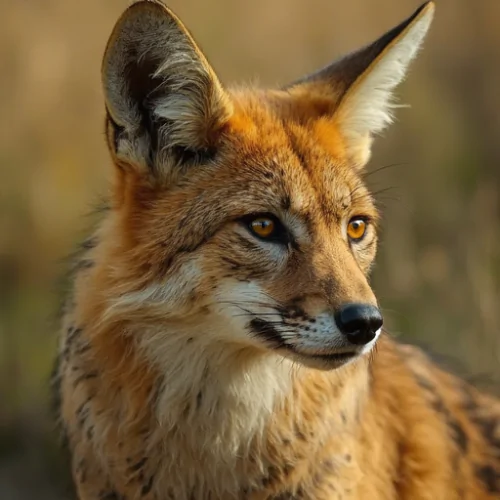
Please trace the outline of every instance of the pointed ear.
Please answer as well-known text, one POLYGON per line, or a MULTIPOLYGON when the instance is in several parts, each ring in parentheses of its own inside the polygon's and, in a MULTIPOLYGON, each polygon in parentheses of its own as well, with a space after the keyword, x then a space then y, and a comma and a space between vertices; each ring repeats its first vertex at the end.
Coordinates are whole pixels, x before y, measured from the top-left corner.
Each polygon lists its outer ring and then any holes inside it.
POLYGON ((108 143, 119 164, 160 171, 173 162, 186 157, 194 157, 209 152, 216 146, 218 134, 231 114, 230 103, 217 77, 191 36, 178 18, 162 4, 155 0, 142 0, 129 7, 117 22, 108 43, 102 65, 102 76, 108 119, 108 143))
POLYGON ((420 7, 411 17, 368 46, 347 56, 314 74, 292 84, 289 90, 329 99, 334 102, 334 120, 345 141, 349 158, 356 166, 363 167, 370 158, 372 137, 392 122, 394 105, 393 92, 397 85, 404 79, 409 65, 417 53, 430 26, 434 12, 434 2, 428 2, 420 7))

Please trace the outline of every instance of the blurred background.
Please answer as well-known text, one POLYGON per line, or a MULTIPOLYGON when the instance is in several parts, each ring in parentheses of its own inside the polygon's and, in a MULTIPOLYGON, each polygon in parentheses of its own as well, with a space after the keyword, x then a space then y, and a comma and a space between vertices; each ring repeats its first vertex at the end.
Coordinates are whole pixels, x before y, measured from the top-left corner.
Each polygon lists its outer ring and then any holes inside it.
MULTIPOLYGON (((0 328, 0 499, 5 500, 60 500, 72 497, 67 482, 67 460, 59 452, 48 407, 48 379, 56 346, 58 296, 57 283, 65 268, 64 259, 88 228, 91 208, 104 194, 111 171, 103 134, 103 105, 100 84, 100 63, 106 40, 118 15, 130 3, 126 0, 14 0, 0 5, 0 328)), ((482 387, 492 390, 499 385, 500 249, 500 1, 438 0, 436 20, 424 48, 400 90, 401 102, 413 106, 398 110, 397 122, 377 143, 368 178, 384 211, 384 226, 374 283, 393 335, 421 344, 446 357, 446 363, 482 387)), ((191 29, 224 82, 248 80, 264 85, 282 84, 322 66, 339 55, 367 43, 407 17, 419 4, 418 0, 252 0, 170 0, 170 4, 191 29)))

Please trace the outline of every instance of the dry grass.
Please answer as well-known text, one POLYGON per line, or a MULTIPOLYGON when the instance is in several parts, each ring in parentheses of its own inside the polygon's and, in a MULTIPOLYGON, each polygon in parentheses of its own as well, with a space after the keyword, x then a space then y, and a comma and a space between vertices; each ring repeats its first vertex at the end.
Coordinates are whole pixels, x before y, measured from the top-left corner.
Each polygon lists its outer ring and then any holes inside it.
MULTIPOLYGON (((500 376, 498 328, 500 313, 500 64, 499 1, 440 0, 436 21, 425 48, 402 90, 402 101, 412 103, 412 109, 401 109, 398 123, 380 140, 370 169, 398 163, 369 176, 374 189, 395 188, 378 195, 385 212, 385 229, 374 280, 380 299, 390 318, 390 330, 401 338, 418 340, 458 360, 466 373, 495 382, 500 376)), ((101 54, 110 29, 127 0, 45 0, 18 0, 4 4, 0 18, 0 235, 0 413, 0 425, 41 432, 45 431, 46 383, 54 346, 54 329, 49 313, 56 310, 57 294, 52 291, 63 266, 58 264, 85 228, 84 215, 100 193, 106 193, 105 181, 110 171, 102 133, 103 112, 99 76, 101 54)), ((412 0, 350 0, 256 0, 252 2, 176 0, 170 3, 193 31, 225 82, 257 77, 262 84, 283 83, 324 64, 341 53, 365 43, 409 14, 418 4, 412 0)), ((0 466, 0 491, 2 498, 21 498, 18 482, 7 491, 0 466)), ((0 455, 13 463, 12 450, 0 444, 0 455)))

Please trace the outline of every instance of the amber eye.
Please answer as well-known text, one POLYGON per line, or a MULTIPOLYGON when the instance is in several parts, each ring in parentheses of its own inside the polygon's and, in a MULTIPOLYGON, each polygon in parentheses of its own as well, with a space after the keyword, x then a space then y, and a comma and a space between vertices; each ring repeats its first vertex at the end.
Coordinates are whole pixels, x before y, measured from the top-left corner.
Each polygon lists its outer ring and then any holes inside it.
POLYGON ((261 238, 268 238, 272 237, 276 229, 276 224, 274 220, 270 218, 264 217, 259 217, 254 219, 249 223, 251 231, 261 238))
POLYGON ((359 217, 355 218, 351 219, 348 225, 347 229, 347 233, 350 239, 354 241, 359 241, 365 236, 367 227, 367 221, 359 217))
POLYGON ((279 243, 288 244, 289 240, 289 233, 277 217, 271 214, 265 213, 259 214, 248 215, 242 218, 242 221, 253 235, 260 239, 272 242, 279 243))

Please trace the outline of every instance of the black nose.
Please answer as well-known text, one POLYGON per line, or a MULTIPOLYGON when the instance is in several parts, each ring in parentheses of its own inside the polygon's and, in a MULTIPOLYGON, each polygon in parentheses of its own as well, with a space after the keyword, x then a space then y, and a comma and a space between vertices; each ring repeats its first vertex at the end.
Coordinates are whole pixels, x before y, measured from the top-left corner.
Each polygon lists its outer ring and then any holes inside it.
POLYGON ((383 319, 378 308, 368 304, 362 304, 351 303, 342 306, 335 314, 335 320, 337 325, 340 330, 352 344, 359 345, 365 345, 374 339, 378 330, 380 329, 383 323, 383 319))

